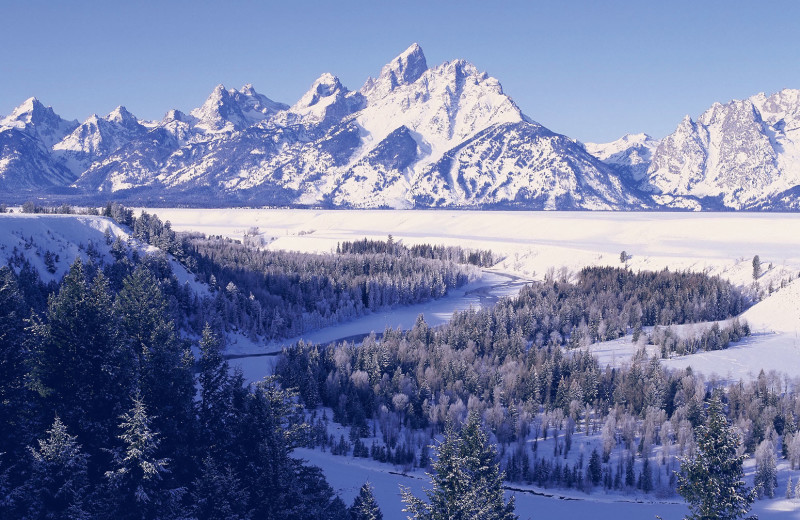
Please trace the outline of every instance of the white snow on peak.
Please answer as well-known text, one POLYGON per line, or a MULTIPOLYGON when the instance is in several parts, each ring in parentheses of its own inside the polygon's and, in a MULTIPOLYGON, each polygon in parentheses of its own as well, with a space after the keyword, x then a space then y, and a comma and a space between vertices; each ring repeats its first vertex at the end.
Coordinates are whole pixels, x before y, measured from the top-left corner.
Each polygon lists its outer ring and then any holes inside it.
POLYGON ((659 141, 644 133, 638 133, 636 134, 627 134, 620 138, 614 141, 606 143, 594 143, 588 142, 584 144, 587 151, 599 159, 604 161, 615 155, 626 151, 632 147, 644 147, 653 150, 657 147, 659 141))
POLYGON ((286 125, 299 124, 325 125, 339 121, 361 106, 356 94, 351 92, 341 84, 339 78, 330 73, 324 73, 315 80, 307 92, 288 110, 277 115, 273 120, 276 124, 286 125))
POLYGON ((105 119, 110 122, 121 124, 129 124, 134 122, 139 123, 135 116, 128 111, 124 106, 120 105, 107 115, 105 119))
POLYGON ((608 143, 585 143, 585 147, 588 152, 603 162, 621 169, 627 176, 636 181, 642 180, 646 175, 652 159, 653 154, 661 141, 656 140, 644 133, 636 134, 627 134, 619 139, 608 143))
POLYGON ((45 107, 36 97, 31 97, 14 109, 11 114, 0 120, 0 131, 4 128, 14 128, 21 130, 38 139, 48 148, 50 148, 78 125, 78 121, 68 121, 63 119, 55 113, 51 107, 45 107))
POLYGON ((384 95, 402 85, 407 85, 414 82, 428 69, 426 60, 422 48, 415 42, 408 48, 384 66, 377 79, 369 77, 360 92, 368 97, 373 95, 376 91, 384 95))
POLYGON ((694 122, 687 116, 672 134, 664 139, 655 154, 648 175, 648 186, 654 192, 675 197, 718 198, 725 206, 735 209, 747 208, 800 184, 800 91, 786 89, 769 96, 761 93, 743 100, 733 100, 725 104, 715 103, 694 122))
POLYGON ((101 159, 146 132, 147 128, 138 121, 135 116, 121 105, 104 117, 94 114, 53 146, 54 153, 65 161, 68 168, 77 175, 88 169, 92 162, 101 159))
MULTIPOLYGON (((480 71, 472 64, 462 60, 454 60, 423 71, 412 83, 399 83, 390 89, 381 88, 379 80, 365 85, 361 92, 366 98, 366 107, 355 115, 356 120, 365 132, 366 151, 371 143, 376 144, 402 125, 406 126, 418 142, 420 152, 428 157, 423 163, 439 159, 445 151, 492 125, 527 120, 511 99, 505 95, 498 80, 480 71)), ((410 57, 418 51, 412 46, 410 57)), ((389 63, 383 71, 391 71, 389 63)))
POLYGON ((284 104, 276 102, 256 92, 252 85, 247 84, 240 90, 232 89, 228 90, 220 83, 213 90, 202 106, 191 111, 191 115, 197 119, 196 127, 202 132, 213 133, 237 131, 247 127, 271 117, 278 112, 287 108, 284 104))

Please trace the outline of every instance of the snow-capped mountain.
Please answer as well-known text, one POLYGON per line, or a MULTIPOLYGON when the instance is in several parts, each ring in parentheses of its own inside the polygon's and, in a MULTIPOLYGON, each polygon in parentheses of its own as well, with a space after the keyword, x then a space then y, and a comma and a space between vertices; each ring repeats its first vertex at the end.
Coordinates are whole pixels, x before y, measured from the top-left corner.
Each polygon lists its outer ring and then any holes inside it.
POLYGON ((78 126, 78 121, 67 121, 58 116, 51 107, 46 107, 38 100, 32 97, 21 103, 11 114, 0 120, 0 191, 9 191, 44 189, 65 186, 75 180, 76 175, 52 154, 52 149, 54 145, 78 126))
POLYGON ((147 128, 122 106, 120 106, 104 117, 93 115, 80 125, 76 129, 53 146, 56 155, 63 158, 70 169, 74 172, 76 177, 91 166, 91 164, 101 159, 131 141, 147 133, 147 128))
POLYGON ((599 159, 615 168, 624 178, 637 182, 642 180, 646 175, 652 160, 652 155, 660 142, 644 133, 628 134, 612 142, 606 143, 585 143, 585 147, 588 152, 599 159))
POLYGON ((284 104, 275 102, 255 91, 252 85, 246 85, 240 90, 232 89, 228 90, 221 84, 216 86, 202 106, 191 111, 191 115, 195 118, 193 127, 202 132, 214 133, 241 130, 266 119, 287 108, 284 104))
POLYGON ((521 112, 496 79, 461 59, 429 67, 421 47, 415 43, 387 64, 355 92, 346 88, 334 74, 323 73, 293 105, 274 102, 247 84, 239 90, 216 86, 203 105, 186 114, 173 109, 159 122, 141 122, 121 106, 106 117, 93 116, 80 125, 62 119, 32 98, 0 121, 0 191, 33 193, 65 190, 94 199, 158 200, 165 203, 319 205, 339 207, 514 207, 536 209, 642 209, 658 207, 709 208, 795 208, 800 188, 800 91, 787 91, 714 106, 694 122, 688 116, 673 134, 658 142, 644 134, 628 135, 609 144, 584 144, 546 129, 521 112))
POLYGON ((778 209, 792 204, 790 200, 779 201, 788 195, 792 200, 791 191, 800 184, 800 91, 784 90, 768 97, 762 94, 743 100, 735 100, 725 104, 715 103, 695 121, 686 116, 674 133, 663 139, 653 155, 652 162, 642 185, 643 189, 652 192, 657 203, 677 207, 748 209, 778 209))
POLYGON ((333 74, 323 73, 292 107, 275 103, 248 86, 239 91, 217 86, 203 106, 186 115, 174 110, 155 126, 93 162, 73 185, 83 191, 110 196, 154 196, 181 201, 213 197, 217 200, 263 204, 320 204, 347 207, 400 207, 509 205, 542 208, 593 208, 642 207, 646 205, 636 194, 625 193, 618 173, 589 154, 579 143, 545 129, 523 114, 497 81, 463 59, 429 68, 422 49, 416 43, 384 66, 376 78, 369 78, 358 91, 349 91, 333 74))

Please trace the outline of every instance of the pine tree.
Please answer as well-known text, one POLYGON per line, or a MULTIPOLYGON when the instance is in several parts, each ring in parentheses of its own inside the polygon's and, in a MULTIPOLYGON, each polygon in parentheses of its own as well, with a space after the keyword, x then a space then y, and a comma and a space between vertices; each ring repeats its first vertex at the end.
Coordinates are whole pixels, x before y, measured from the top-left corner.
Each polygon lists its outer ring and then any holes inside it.
POLYGON ((252 518, 247 508, 249 497, 248 493, 231 468, 220 469, 211 457, 207 457, 203 462, 200 476, 195 480, 191 495, 193 507, 193 511, 197 518, 208 520, 244 520, 252 518))
POLYGON ((348 510, 351 520, 383 520, 383 515, 377 503, 373 494, 372 487, 368 481, 361 488, 352 505, 348 510))
POLYGON ((24 500, 29 504, 25 519, 80 519, 89 518, 85 505, 85 500, 89 492, 89 483, 87 475, 87 455, 83 453, 76 437, 69 434, 63 422, 56 416, 52 426, 47 432, 47 437, 38 441, 38 449, 29 448, 32 458, 30 478, 23 487, 24 500))
POLYGON ((791 499, 794 495, 794 489, 791 474, 788 478, 785 496, 786 499, 791 499))
POLYGON ((692 520, 710 519, 723 520, 734 520, 746 516, 755 497, 754 491, 746 488, 743 478, 743 466, 744 455, 737 455, 738 440, 737 436, 728 423, 723 411, 720 396, 716 395, 709 401, 705 423, 696 427, 697 451, 693 457, 682 459, 678 491, 688 503, 691 514, 688 518, 692 520))
POLYGON ((23 415, 26 398, 25 381, 27 353, 23 342, 23 301, 13 271, 4 265, 0 270, 0 444, 7 460, 17 460, 22 457, 26 443, 25 432, 26 421, 23 415))
POLYGON ((200 388, 197 406, 197 415, 201 434, 198 438, 214 456, 221 454, 230 441, 229 428, 232 422, 232 405, 233 394, 230 381, 228 364, 222 356, 222 346, 218 338, 207 324, 203 331, 200 343, 200 358, 198 362, 198 369, 197 382, 200 388))
POLYGON ((168 314, 167 303, 159 287, 158 282, 146 266, 139 264, 130 276, 126 277, 114 303, 115 314, 120 323, 128 348, 135 353, 137 363, 138 385, 142 400, 152 416, 154 428, 159 431, 165 450, 172 453, 177 467, 184 468, 189 457, 188 450, 192 433, 194 389, 192 371, 193 360, 190 353, 185 352, 177 339, 174 324, 168 314))
POLYGON ((586 470, 587 476, 587 480, 591 481, 592 485, 597 486, 601 482, 602 476, 602 468, 600 456, 596 449, 594 449, 591 454, 588 465, 586 470))
POLYGON ((447 428, 444 441, 437 447, 438 457, 433 466, 435 472, 431 477, 433 488, 425 491, 427 502, 415 496, 406 488, 401 488, 403 500, 406 504, 406 511, 412 514, 414 519, 423 520, 458 519, 515 520, 513 497, 507 504, 503 496, 502 480, 503 476, 496 461, 496 452, 494 446, 490 445, 476 413, 471 413, 460 434, 451 427, 447 428))
POLYGON ((163 481, 168 471, 169 459, 156 457, 160 444, 158 432, 151 430, 151 419, 148 415, 142 399, 138 396, 133 399, 132 409, 121 417, 122 421, 119 426, 121 433, 118 437, 123 443, 123 447, 114 454, 113 470, 106 472, 111 498, 115 505, 116 518, 128 519, 171 518, 179 515, 178 499, 183 492, 179 489, 166 490, 163 481))
POLYGON ((129 392, 131 381, 131 358, 122 343, 112 312, 107 279, 99 272, 91 286, 86 282, 83 263, 77 259, 65 277, 57 294, 50 297, 44 322, 36 318, 32 327, 31 385, 41 397, 42 413, 52 416, 53 411, 58 411, 63 422, 81 439, 85 449, 94 457, 112 442, 116 419, 124 410, 124 401, 129 392))

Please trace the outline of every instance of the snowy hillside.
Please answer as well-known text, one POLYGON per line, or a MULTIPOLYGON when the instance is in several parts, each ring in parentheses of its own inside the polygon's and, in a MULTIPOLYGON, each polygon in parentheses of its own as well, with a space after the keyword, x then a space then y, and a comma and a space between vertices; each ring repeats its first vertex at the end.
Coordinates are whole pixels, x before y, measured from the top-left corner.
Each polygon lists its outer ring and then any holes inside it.
MULTIPOLYGON (((150 254, 158 252, 157 248, 140 242, 131 237, 129 233, 109 218, 84 215, 13 214, 0 214, 0 265, 5 265, 16 256, 26 259, 44 281, 60 281, 76 258, 80 258, 84 261, 111 263, 115 261, 111 248, 113 241, 118 238, 142 254, 150 254)), ((170 257, 169 262, 176 277, 181 284, 188 283, 195 292, 201 295, 208 294, 208 288, 195 281, 195 277, 178 262, 170 257)))

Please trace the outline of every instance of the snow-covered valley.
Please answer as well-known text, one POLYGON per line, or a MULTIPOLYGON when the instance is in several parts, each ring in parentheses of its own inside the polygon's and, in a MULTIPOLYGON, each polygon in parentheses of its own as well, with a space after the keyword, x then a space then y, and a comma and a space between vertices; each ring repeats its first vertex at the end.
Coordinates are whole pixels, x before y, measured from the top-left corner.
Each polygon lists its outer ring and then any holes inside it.
MULTIPOLYGON (((772 383, 794 385, 800 376, 800 280, 800 217, 791 214, 565 213, 430 211, 334 211, 247 209, 206 210, 150 208, 145 211, 171 222, 172 229, 256 240, 269 249, 332 253, 340 242, 366 238, 384 240, 390 235, 398 243, 409 245, 425 243, 456 245, 471 248, 490 248, 503 259, 478 280, 433 302, 385 310, 279 342, 263 343, 232 332, 228 339, 228 353, 237 356, 231 363, 242 367, 248 380, 255 381, 272 370, 273 357, 237 357, 272 351, 301 339, 318 344, 393 328, 411 329, 419 313, 433 326, 444 323, 454 311, 491 304, 498 296, 514 295, 527 280, 570 278, 585 266, 626 266, 633 270, 681 270, 700 271, 725 278, 761 300, 743 314, 754 333, 727 349, 664 359, 664 365, 678 369, 690 366, 708 380, 753 381, 763 368, 772 383), (758 277, 754 279, 753 256, 760 258, 758 277)), ((110 260, 110 237, 136 244, 125 229, 105 218, 89 216, 0 214, 0 252, 7 261, 16 247, 43 276, 60 277, 76 255, 110 260), (54 269, 45 262, 45 251, 59 252, 54 269)), ((560 514, 572 517, 591 514, 602 519, 659 515, 666 519, 682 517, 687 511, 677 496, 658 498, 640 493, 595 491, 590 493, 509 483, 521 518, 560 514)), ((423 469, 413 469, 406 474, 395 465, 303 448, 297 454, 322 467, 329 481, 348 503, 366 478, 372 482, 386 519, 403 518, 398 485, 408 485, 416 493, 428 485, 423 469)), ((636 345, 627 337, 590 346, 602 365, 626 366, 636 353, 636 345)), ((795 500, 778 499, 757 501, 754 508, 761 518, 795 518, 800 506, 795 500)), ((575 433, 575 443, 586 456, 600 443, 600 434, 575 433)), ((173 270, 197 292, 209 290, 173 261, 173 270)), ((787 461, 779 462, 778 498, 782 496, 790 470, 787 461)), ((681 334, 694 335, 707 324, 682 325, 681 334)), ((541 440, 540 453, 557 450, 557 444, 541 440)), ((755 469, 751 459, 745 466, 750 479, 755 469)), ((152 246, 138 244, 139 251, 153 250, 152 246)), ((333 432, 347 436, 348 427, 333 432)), ((574 463, 577 456, 575 449, 568 459, 574 463)), ((564 430, 557 436, 564 442, 564 430)))

